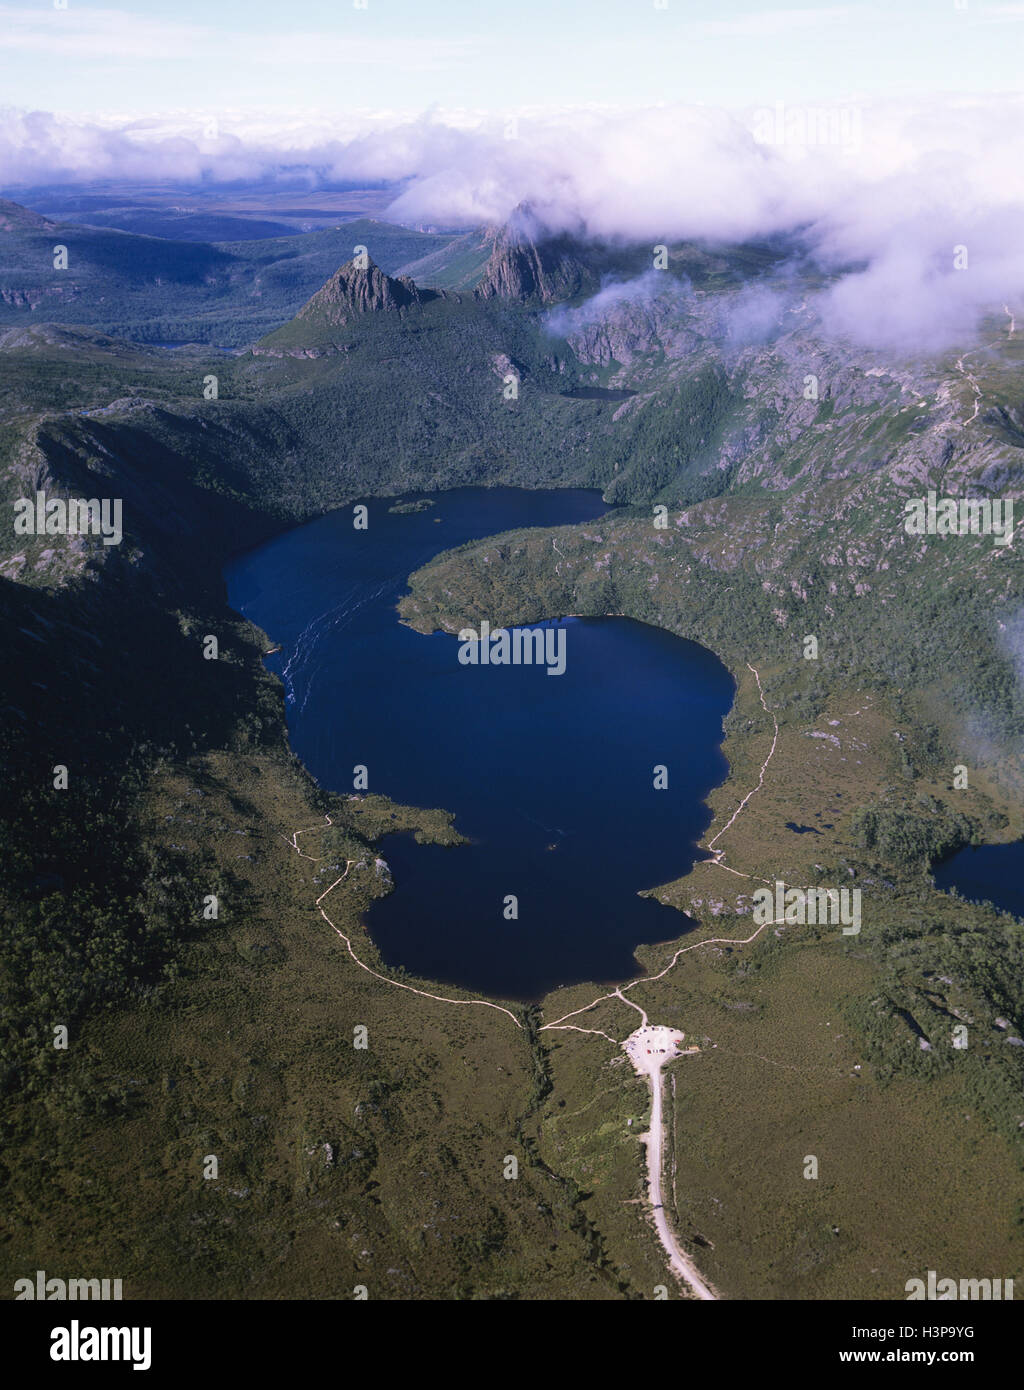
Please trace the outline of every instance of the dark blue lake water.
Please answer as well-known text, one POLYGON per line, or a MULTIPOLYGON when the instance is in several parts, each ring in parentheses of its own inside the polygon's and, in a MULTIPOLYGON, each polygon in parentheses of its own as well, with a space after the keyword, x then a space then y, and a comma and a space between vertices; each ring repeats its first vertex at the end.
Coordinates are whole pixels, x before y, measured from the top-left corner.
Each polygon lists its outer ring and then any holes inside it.
POLYGON ((373 905, 367 924, 384 960, 418 975, 509 998, 534 999, 560 983, 623 980, 635 971, 635 945, 674 938, 687 926, 680 914, 636 894, 688 872, 710 817, 703 799, 728 771, 720 749, 723 717, 733 701, 734 681, 715 655, 697 645, 627 619, 557 619, 553 638, 565 641, 565 672, 554 677, 539 665, 461 665, 456 636, 418 634, 398 623, 396 605, 410 573, 443 549, 506 530, 590 520, 606 511, 597 492, 463 489, 436 495, 433 506, 417 513, 390 514, 388 500, 369 501, 369 529, 355 531, 349 508, 290 531, 234 561, 226 575, 231 604, 283 646, 268 662, 285 680, 292 747, 323 786, 350 794, 356 764, 367 766, 370 790, 407 804, 449 809, 470 846, 419 846, 407 835, 387 836, 381 848, 394 874, 395 892, 373 905), (668 788, 654 789, 654 767, 667 767, 668 788), (518 919, 505 920, 505 898, 518 898, 518 919))
POLYGON ((934 871, 935 884, 942 890, 955 888, 962 897, 971 901, 989 901, 998 907, 1024 919, 1024 840, 1008 844, 973 847, 968 846, 937 866, 934 871))

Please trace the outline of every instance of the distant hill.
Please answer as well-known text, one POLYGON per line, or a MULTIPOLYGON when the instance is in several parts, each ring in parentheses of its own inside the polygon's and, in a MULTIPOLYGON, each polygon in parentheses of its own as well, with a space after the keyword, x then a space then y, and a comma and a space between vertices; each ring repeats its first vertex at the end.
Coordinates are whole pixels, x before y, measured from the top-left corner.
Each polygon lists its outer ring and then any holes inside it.
POLYGON ((320 231, 268 239, 213 243, 171 240, 108 229, 53 222, 12 202, 0 202, 0 328, 23 325, 40 318, 87 325, 99 331, 155 344, 196 341, 225 346, 242 346, 291 319, 315 291, 363 244, 384 272, 394 271, 412 258, 439 251, 452 239, 451 235, 423 233, 365 218, 320 231), (54 269, 54 246, 67 246, 67 269, 54 269))
MULTIPOLYGON (((199 212, 144 207, 140 208, 120 208, 86 213, 81 219, 81 225, 120 230, 136 234, 180 241, 211 242, 230 240, 261 240, 301 234, 301 229, 280 221, 215 212, 199 212)), ((353 221, 360 214, 352 212, 353 221)))
POLYGON ((314 190, 252 184, 210 185, 120 184, 106 180, 89 184, 38 186, 11 194, 20 203, 55 222, 72 222, 176 240, 210 241, 249 240, 306 233, 362 218, 381 218, 400 186, 352 183, 314 190))
POLYGON ((364 316, 379 314, 399 315, 404 311, 447 297, 445 291, 419 288, 409 276, 390 277, 370 259, 365 267, 351 260, 345 263, 302 308, 291 322, 267 336, 253 350, 258 355, 283 350, 290 355, 309 355, 309 350, 322 348, 332 343, 338 331, 364 316))
POLYGON ((43 216, 7 199, 0 199, 0 232, 38 232, 52 230, 56 225, 43 216))
POLYGON ((444 246, 399 268, 399 274, 410 276, 419 284, 441 289, 458 290, 471 290, 479 283, 494 249, 493 235, 485 231, 475 230, 452 239, 444 246))

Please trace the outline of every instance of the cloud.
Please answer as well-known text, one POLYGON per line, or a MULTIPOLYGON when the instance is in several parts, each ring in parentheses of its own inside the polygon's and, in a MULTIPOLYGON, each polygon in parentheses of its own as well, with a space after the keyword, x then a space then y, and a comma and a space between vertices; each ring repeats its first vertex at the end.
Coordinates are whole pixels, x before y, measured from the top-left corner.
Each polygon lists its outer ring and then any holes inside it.
POLYGON ((659 316, 684 309, 691 291, 688 282, 652 269, 630 281, 616 281, 603 285, 601 289, 578 306, 557 306, 545 315, 545 326, 549 332, 557 337, 571 338, 590 328, 603 324, 624 310, 637 310, 659 316))
POLYGON ((934 353, 972 340, 981 313, 999 309, 1006 303, 1021 305, 1024 288, 1024 214, 1019 211, 953 217, 937 211, 893 225, 888 241, 882 244, 875 226, 865 252, 871 258, 865 268, 844 274, 823 298, 820 311, 825 329, 888 349, 934 353))
POLYGON ((747 285, 723 302, 721 311, 720 332, 726 345, 734 349, 763 344, 776 337, 784 329, 786 310, 793 305, 793 296, 775 283, 773 278, 773 283, 747 285))
MULTIPOLYGON (((216 129, 205 128, 205 113, 173 113, 139 119, 62 117, 43 112, 0 111, 0 179, 8 190, 33 184, 106 179, 190 182, 303 180, 311 186, 349 180, 392 180, 403 186, 388 215, 413 224, 484 225, 500 223, 525 199, 549 227, 649 244, 688 239, 725 243, 789 234, 798 237, 834 284, 821 299, 822 320, 831 331, 882 347, 932 350, 969 336, 983 311, 1009 303, 1024 320, 1024 97, 1008 96, 748 111, 739 114, 704 106, 662 105, 626 110, 609 107, 527 109, 501 117, 483 111, 435 109, 418 114, 391 108, 335 116, 306 112, 218 112, 216 129), (956 268, 955 247, 966 247, 966 269, 956 268)), ((757 312, 770 317, 771 305, 749 305, 736 333, 755 333, 757 312)))

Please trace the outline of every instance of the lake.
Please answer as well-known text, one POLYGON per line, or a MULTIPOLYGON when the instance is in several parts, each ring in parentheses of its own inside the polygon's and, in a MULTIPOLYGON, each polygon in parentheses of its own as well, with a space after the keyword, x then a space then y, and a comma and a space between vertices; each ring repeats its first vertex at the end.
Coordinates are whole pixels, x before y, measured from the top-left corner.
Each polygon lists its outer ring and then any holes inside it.
POLYGON ((935 867, 933 871, 936 886, 944 890, 955 888, 962 897, 970 901, 991 901, 995 906, 1024 919, 1024 840, 1007 844, 966 847, 935 867))
POLYGON ((351 794, 355 765, 368 768, 368 790, 411 805, 446 808, 471 844, 453 848, 417 845, 410 835, 386 836, 380 851, 395 876, 395 891, 372 906, 367 924, 384 960, 414 974, 507 998, 535 1000, 555 986, 586 980, 619 981, 636 973, 635 946, 674 938, 687 929, 689 919, 636 893, 687 873, 710 818, 704 797, 726 777, 721 724, 735 694, 731 675, 713 653, 658 629, 622 618, 580 619, 552 615, 546 640, 564 645, 565 673, 551 676, 544 665, 460 664, 460 640, 449 634, 420 635, 399 623, 395 606, 412 572, 441 550, 506 530, 595 520, 607 510, 596 491, 465 488, 429 498, 370 500, 368 529, 354 530, 352 509, 342 509, 282 535, 236 559, 225 572, 231 604, 283 646, 267 663, 284 679, 291 746, 324 787, 351 794), (667 788, 655 789, 657 766, 667 768, 667 788))
POLYGON ((578 387, 561 392, 562 397, 572 399, 601 400, 619 402, 627 400, 639 394, 634 390, 593 387, 578 387))

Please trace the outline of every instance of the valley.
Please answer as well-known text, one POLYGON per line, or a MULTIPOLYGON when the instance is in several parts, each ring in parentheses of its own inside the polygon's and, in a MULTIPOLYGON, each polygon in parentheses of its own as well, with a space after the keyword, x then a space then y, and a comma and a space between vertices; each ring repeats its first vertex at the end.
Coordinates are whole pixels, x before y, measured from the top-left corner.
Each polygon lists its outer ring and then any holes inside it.
POLYGON ((1020 919, 936 889, 931 867, 965 845, 1020 840, 1024 714, 1014 666, 1024 581, 1016 546, 981 535, 907 535, 904 503, 928 493, 1021 499, 1020 338, 1004 315, 987 324, 967 381, 952 354, 909 361, 822 336, 813 317, 816 275, 777 246, 672 245, 661 273, 646 248, 570 245, 514 221, 503 235, 424 236, 377 223, 360 230, 377 274, 354 279, 352 223, 266 265, 279 288, 252 307, 259 256, 286 255, 267 240, 192 250, 176 263, 188 302, 157 282, 171 242, 124 257, 145 282, 98 314, 88 275, 64 298, 36 299, 28 260, 52 231, 8 211, 14 247, 0 343, 4 497, 120 497, 125 540, 6 533, 0 565, 5 677, 4 1114, 8 1270, 116 1267, 130 1297, 348 1298, 362 1284, 377 1298, 649 1300, 667 1282, 665 1252, 650 1222, 641 1131, 659 1123, 651 1093, 618 1044, 632 1006, 701 1050, 661 1067, 665 1123, 662 1206, 679 1245, 720 1298, 899 1298, 912 1273, 980 1267, 1021 1279, 1022 1057, 994 1020, 1024 1021, 1020 919), (395 831, 459 855, 458 805, 404 806, 386 777, 355 797, 325 788, 290 741, 286 686, 262 658, 277 637, 232 609, 222 573, 241 553, 368 497, 433 531, 453 489, 600 489, 605 515, 488 531, 390 571, 405 637, 538 624, 566 615, 626 618, 713 651, 736 685, 722 748, 729 772, 707 792, 706 856, 673 881, 635 886, 699 927, 636 947, 637 970, 612 989, 578 978, 525 1004, 496 992, 472 1009, 432 978, 385 963, 365 927, 390 887, 374 866, 395 831), (828 924, 752 926, 752 886, 777 882, 859 888, 864 928, 853 937, 828 924), (749 287, 762 276, 774 306, 769 327, 749 329, 749 287), (231 357, 147 347, 158 326, 161 340, 228 344, 231 357), (207 307, 197 266, 225 279, 227 302, 207 307), (219 1153, 223 1179, 203 1183, 200 1160, 219 1153), (67 1054, 47 1045, 56 1023, 72 1031, 67 1054), (436 508, 403 514, 403 499, 423 492, 436 508), (953 1047, 954 1020, 968 1022, 971 1046, 953 1047), (222 904, 216 923, 200 917, 206 893, 222 904), (53 787, 54 765, 69 765, 68 792, 53 787))

